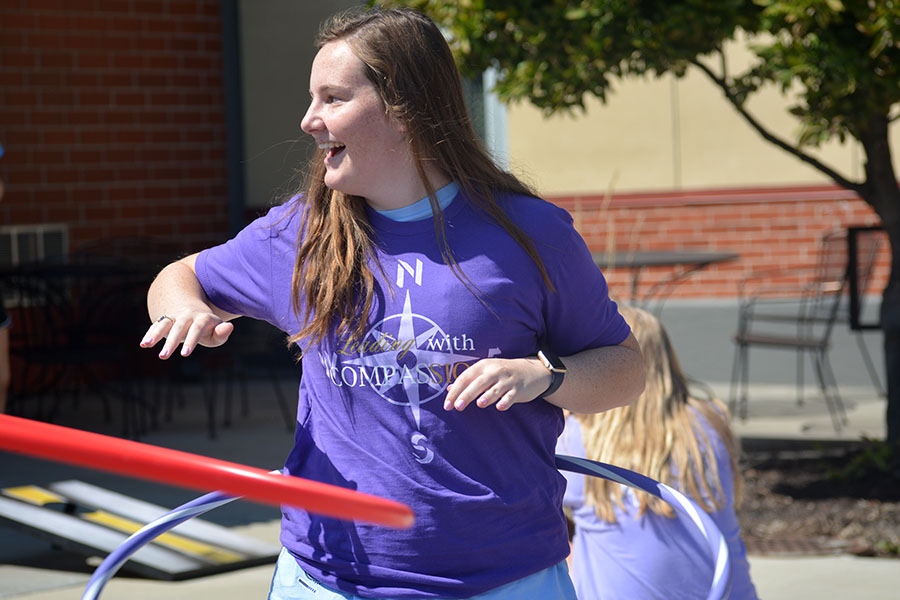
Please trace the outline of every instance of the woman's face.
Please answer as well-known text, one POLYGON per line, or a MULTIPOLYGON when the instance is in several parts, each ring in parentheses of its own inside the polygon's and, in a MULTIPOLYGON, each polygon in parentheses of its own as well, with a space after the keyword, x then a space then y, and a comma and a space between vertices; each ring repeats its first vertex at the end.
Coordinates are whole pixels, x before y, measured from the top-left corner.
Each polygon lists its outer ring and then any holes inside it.
POLYGON ((352 51, 346 42, 338 40, 326 44, 320 49, 313 62, 310 80, 311 103, 301 123, 303 131, 313 136, 319 148, 325 151, 325 184, 330 188, 347 194, 365 197, 376 209, 395 208, 395 198, 406 182, 419 180, 406 134, 397 120, 389 118, 374 86, 366 77, 363 63, 352 51))

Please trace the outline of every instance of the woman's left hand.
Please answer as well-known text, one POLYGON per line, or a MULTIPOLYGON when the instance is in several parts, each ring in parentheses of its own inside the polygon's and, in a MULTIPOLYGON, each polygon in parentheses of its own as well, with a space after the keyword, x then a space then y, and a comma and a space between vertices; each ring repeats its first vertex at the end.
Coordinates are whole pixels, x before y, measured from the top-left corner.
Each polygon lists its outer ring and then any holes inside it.
POLYGON ((529 402, 535 399, 549 387, 552 378, 551 374, 536 357, 514 359, 488 358, 479 361, 464 371, 449 387, 444 403, 444 410, 463 410, 473 402, 480 408, 485 408, 495 404, 497 410, 507 410, 515 404, 529 402))

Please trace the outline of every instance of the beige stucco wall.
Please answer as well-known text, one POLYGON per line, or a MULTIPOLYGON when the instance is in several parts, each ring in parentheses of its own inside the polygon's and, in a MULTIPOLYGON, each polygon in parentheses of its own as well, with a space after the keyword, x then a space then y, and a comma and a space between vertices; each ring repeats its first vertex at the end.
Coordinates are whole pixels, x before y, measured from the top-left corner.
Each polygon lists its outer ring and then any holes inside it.
MULTIPOLYGON (((726 101, 720 91, 699 69, 694 69, 680 81, 669 75, 661 78, 632 79, 616 82, 605 106, 593 97, 588 100, 586 113, 546 117, 528 103, 510 105, 508 115, 508 149, 511 168, 534 183, 543 194, 602 193, 613 187, 615 191, 654 191, 726 187, 744 187, 832 183, 825 175, 764 140, 726 101)), ((773 88, 752 97, 747 107, 769 130, 791 142, 797 139, 799 124, 786 110, 789 101, 773 88)), ((855 142, 840 145, 834 142, 810 152, 844 175, 854 179, 862 175, 862 152, 855 142)), ((735 69, 748 57, 732 49, 729 55, 735 69)), ((895 145, 900 143, 900 131, 895 127, 891 133, 895 145)))

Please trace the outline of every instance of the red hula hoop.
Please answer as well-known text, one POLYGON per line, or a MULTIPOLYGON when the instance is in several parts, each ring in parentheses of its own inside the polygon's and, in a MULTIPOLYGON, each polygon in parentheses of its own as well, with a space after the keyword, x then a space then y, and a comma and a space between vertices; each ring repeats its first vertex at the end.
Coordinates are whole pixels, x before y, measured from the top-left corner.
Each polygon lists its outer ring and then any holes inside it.
POLYGON ((408 528, 414 523, 414 514, 408 505, 367 494, 301 478, 270 474, 265 470, 180 451, 7 415, 0 415, 0 448, 52 460, 180 486, 201 491, 219 490, 230 495, 241 496, 267 504, 296 506, 314 513, 345 520, 358 520, 396 528, 408 528))

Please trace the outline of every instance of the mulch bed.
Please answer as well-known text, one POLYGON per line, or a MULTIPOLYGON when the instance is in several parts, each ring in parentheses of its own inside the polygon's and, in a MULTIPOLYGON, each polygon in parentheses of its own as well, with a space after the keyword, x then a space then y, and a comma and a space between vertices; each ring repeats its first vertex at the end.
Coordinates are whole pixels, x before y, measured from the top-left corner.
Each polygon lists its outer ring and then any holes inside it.
POLYGON ((743 502, 738 510, 744 540, 750 555, 808 555, 846 553, 864 556, 900 558, 900 477, 890 475, 877 451, 856 448, 839 452, 753 452, 745 454, 742 462, 744 478, 743 502))

